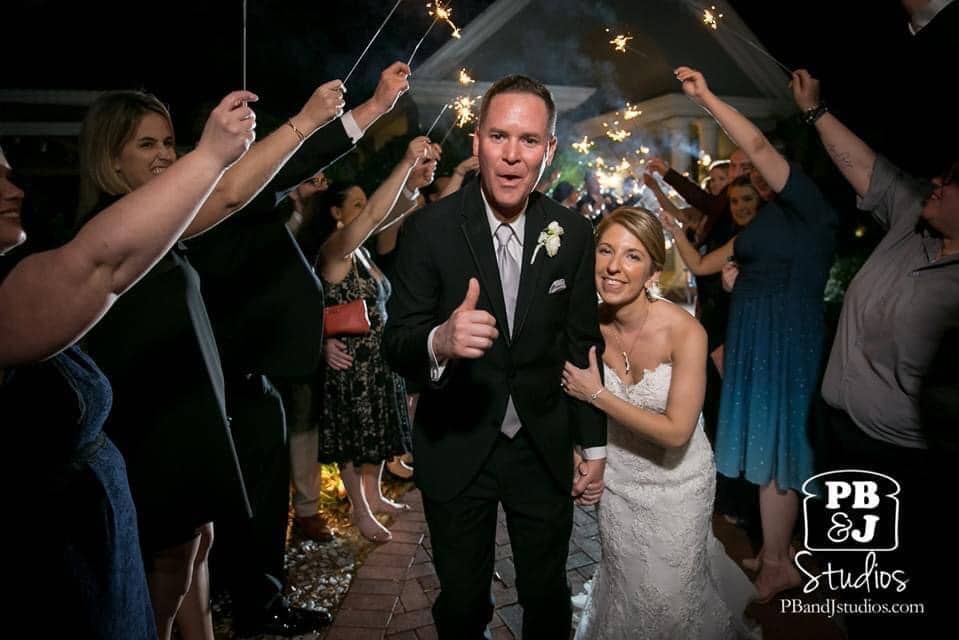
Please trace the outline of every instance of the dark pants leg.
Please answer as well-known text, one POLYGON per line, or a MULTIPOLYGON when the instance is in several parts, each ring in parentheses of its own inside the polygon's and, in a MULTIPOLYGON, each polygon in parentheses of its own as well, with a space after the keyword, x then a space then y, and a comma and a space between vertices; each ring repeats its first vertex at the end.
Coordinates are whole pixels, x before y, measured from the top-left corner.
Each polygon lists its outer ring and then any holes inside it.
POLYGON ((551 640, 568 638, 571 627, 571 595, 566 573, 566 565, 573 522, 573 503, 570 494, 559 487, 522 431, 505 450, 506 455, 497 460, 501 481, 501 498, 504 507, 517 577, 516 583, 519 601, 524 610, 523 623, 523 640, 546 639, 551 640))
POLYGON ((289 458, 286 447, 284 411, 279 395, 263 377, 262 384, 245 386, 241 389, 230 388, 229 406, 233 420, 231 426, 239 460, 253 511, 253 519, 237 518, 221 519, 216 522, 215 567, 224 580, 219 584, 229 590, 237 617, 242 617, 245 612, 258 613, 270 605, 273 599, 281 595, 284 576, 284 559, 289 503, 289 458))
MULTIPOLYGON (((926 609, 923 614, 865 613, 845 616, 850 639, 888 637, 931 637, 933 627, 942 628, 951 605, 943 601, 946 591, 942 588, 944 576, 955 577, 954 543, 946 541, 942 534, 945 530, 940 522, 942 506, 937 504, 949 487, 944 478, 948 472, 945 460, 934 452, 897 446, 870 437, 857 427, 844 412, 832 409, 827 413, 832 440, 828 465, 830 469, 860 469, 879 472, 891 477, 899 483, 899 547, 894 551, 877 553, 878 569, 904 571, 910 582, 902 593, 887 590, 870 592, 846 590, 838 597, 847 601, 859 601, 868 597, 872 603, 888 606, 900 606, 904 603, 922 602, 926 609)), ((864 572, 865 553, 822 553, 822 561, 831 561, 834 567, 841 567, 856 577, 864 572)))
POLYGON ((568 638, 571 624, 570 592, 565 569, 572 524, 572 499, 555 483, 522 429, 513 441, 501 436, 478 475, 461 495, 451 501, 440 503, 424 497, 425 511, 432 541, 434 560, 441 586, 441 593, 433 608, 434 619, 440 638, 472 640, 482 638, 494 611, 490 588, 494 564, 495 537, 498 502, 503 502, 517 576, 517 589, 520 602, 524 608, 524 638, 568 638))

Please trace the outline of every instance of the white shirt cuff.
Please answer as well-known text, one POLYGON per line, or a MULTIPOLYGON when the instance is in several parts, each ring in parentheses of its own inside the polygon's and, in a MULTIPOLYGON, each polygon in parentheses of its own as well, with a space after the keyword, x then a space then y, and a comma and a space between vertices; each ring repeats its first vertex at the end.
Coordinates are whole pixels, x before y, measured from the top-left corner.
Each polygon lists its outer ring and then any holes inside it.
POLYGON ((605 459, 607 456, 607 446, 600 446, 598 447, 592 447, 584 449, 582 453, 583 458, 587 460, 592 460, 605 459))
POLYGON ((438 361, 433 350, 432 345, 433 337, 439 326, 433 328, 429 334, 427 347, 430 359, 430 376, 432 382, 438 382, 441 378, 447 365, 446 363, 441 365, 438 361))
POLYGON ((346 134, 351 138, 351 141, 355 144, 363 137, 364 133, 357 124, 352 114, 352 111, 348 111, 340 118, 346 134))

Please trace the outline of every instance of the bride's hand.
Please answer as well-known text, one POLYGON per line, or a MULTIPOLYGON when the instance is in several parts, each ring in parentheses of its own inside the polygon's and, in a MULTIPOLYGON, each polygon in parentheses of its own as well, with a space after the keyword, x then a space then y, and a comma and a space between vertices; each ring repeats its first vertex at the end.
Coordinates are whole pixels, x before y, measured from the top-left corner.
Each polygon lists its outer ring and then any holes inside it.
POLYGON ((592 346, 588 353, 589 365, 587 369, 581 369, 569 362, 565 363, 561 379, 561 386, 568 395, 585 402, 589 402, 592 395, 603 386, 598 367, 596 355, 596 347, 592 346))

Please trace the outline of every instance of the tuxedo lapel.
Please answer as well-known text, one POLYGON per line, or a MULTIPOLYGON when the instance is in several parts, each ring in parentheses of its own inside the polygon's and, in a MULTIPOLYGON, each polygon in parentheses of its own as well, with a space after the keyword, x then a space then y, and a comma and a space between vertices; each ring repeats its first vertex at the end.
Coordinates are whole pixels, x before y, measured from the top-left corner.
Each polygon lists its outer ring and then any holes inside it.
POLYGON ((548 259, 545 250, 535 251, 539 234, 547 227, 541 194, 534 191, 530 196, 530 201, 527 209, 524 236, 522 269, 515 313, 515 327, 513 333, 513 340, 517 338, 524 325, 527 314, 535 292, 538 288, 543 262, 548 259), (534 252, 536 253, 536 260, 532 260, 534 252))
POLYGON ((501 335, 510 343, 509 331, 504 329, 508 326, 502 286, 493 246, 492 236, 479 189, 479 180, 475 180, 461 190, 460 195, 462 202, 461 208, 463 219, 461 227, 479 275, 481 290, 489 300, 501 335))

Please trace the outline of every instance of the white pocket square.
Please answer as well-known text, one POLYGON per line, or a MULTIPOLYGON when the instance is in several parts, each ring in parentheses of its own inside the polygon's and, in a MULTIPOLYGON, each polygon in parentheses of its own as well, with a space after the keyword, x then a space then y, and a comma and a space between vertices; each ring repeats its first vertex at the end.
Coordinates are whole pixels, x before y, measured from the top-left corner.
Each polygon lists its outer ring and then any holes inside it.
POLYGON ((553 282, 550 286, 548 291, 548 295, 549 295, 564 291, 567 288, 566 285, 565 279, 558 279, 553 282))

